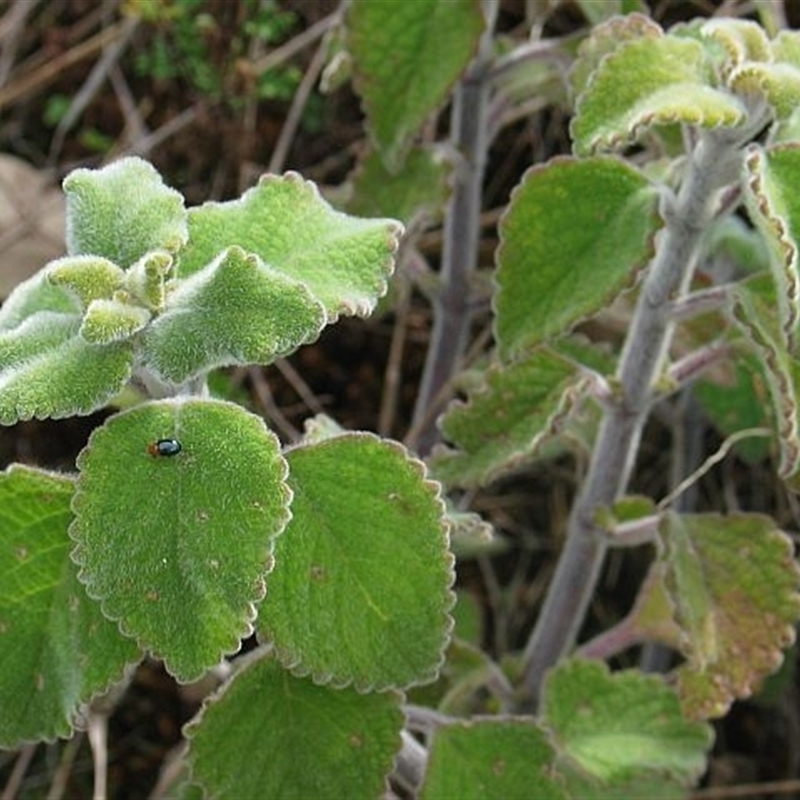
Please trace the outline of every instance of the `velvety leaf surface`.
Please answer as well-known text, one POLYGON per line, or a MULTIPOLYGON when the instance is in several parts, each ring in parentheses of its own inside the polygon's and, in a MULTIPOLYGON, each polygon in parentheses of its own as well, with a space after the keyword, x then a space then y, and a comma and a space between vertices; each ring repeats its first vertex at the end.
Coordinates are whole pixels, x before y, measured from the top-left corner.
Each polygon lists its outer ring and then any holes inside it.
POLYGON ((80 333, 80 316, 43 310, 28 317, 24 322, 9 330, 0 330, 0 424, 9 424, 33 418, 59 418, 90 413, 104 406, 124 386, 131 373, 133 358, 132 344, 128 341, 99 345, 91 344, 80 333))
POLYGON ((111 297, 114 292, 124 286, 125 272, 114 263, 105 258, 89 255, 85 256, 67 256, 49 263, 46 270, 47 277, 52 284, 63 287, 77 298, 82 308, 86 308, 93 300, 111 297))
POLYGON ((559 425, 576 401, 581 389, 581 373, 577 364, 546 348, 540 348, 510 366, 495 365, 486 372, 485 383, 470 394, 468 403, 454 402, 439 423, 444 437, 456 447, 439 447, 434 451, 431 464, 435 477, 450 486, 471 487, 485 485, 503 473, 521 465, 534 456, 541 441, 556 434, 559 425))
MULTIPOLYGON (((570 86, 573 98, 579 96, 586 87, 591 77, 604 57, 618 48, 624 42, 641 39, 658 39, 664 35, 663 29, 647 15, 640 13, 632 13, 625 16, 612 16, 601 23, 594 25, 588 35, 579 45, 577 57, 569 73, 570 86)), ((593 0, 586 0, 586 6, 593 5, 593 0)))
POLYGON ((146 332, 144 348, 149 365, 165 378, 178 383, 214 367, 238 364, 266 364, 315 339, 326 322, 325 309, 309 292, 303 284, 265 266, 258 256, 248 254, 239 247, 230 247, 216 260, 184 281, 169 295, 164 312, 155 319, 146 332))
POLYGON ((745 197, 749 214, 764 236, 772 255, 771 266, 777 289, 775 297, 781 327, 788 347, 793 349, 796 344, 796 332, 800 315, 800 274, 798 266, 798 236, 800 232, 800 199, 796 190, 800 176, 800 145, 787 145, 769 150, 753 145, 745 157, 745 197))
MULTIPOLYGON (((545 683, 543 723, 551 732, 551 740, 567 764, 577 764, 584 775, 572 777, 584 789, 594 782, 597 797, 619 797, 621 787, 632 781, 675 788, 691 786, 705 769, 705 754, 712 741, 712 730, 705 724, 688 721, 683 717, 677 695, 659 677, 631 671, 612 673, 603 662, 573 660, 564 664, 551 673, 545 683)), ((574 797, 582 796, 569 792, 574 797)))
POLYGON ((453 574, 438 486, 425 479, 423 466, 398 445, 367 434, 352 433, 291 449, 286 454, 290 468, 289 483, 293 491, 292 519, 276 547, 276 568, 258 618, 259 632, 273 644, 281 661, 300 674, 311 674, 317 682, 338 685, 354 684, 358 690, 406 686, 435 678, 449 634, 453 574))
POLYGON ((295 173, 288 173, 284 176, 266 175, 238 200, 222 203, 211 202, 189 210, 190 242, 180 255, 177 271, 178 277, 185 278, 201 270, 217 258, 224 249, 236 245, 259 256, 268 267, 294 281, 303 283, 314 298, 324 305, 330 323, 341 314, 367 316, 374 308, 378 298, 385 294, 402 225, 390 219, 360 219, 336 211, 320 197, 316 186, 295 173))
POLYGON ((605 157, 582 160, 559 158, 530 170, 516 189, 500 224, 501 243, 498 251, 497 292, 495 299, 496 334, 503 357, 512 358, 544 340, 560 334, 609 303, 632 279, 653 253, 653 238, 659 226, 656 190, 640 172, 616 159, 605 157))
POLYGON ((165 185, 157 170, 149 163, 137 157, 122 158, 101 169, 77 169, 70 173, 62 184, 67 198, 67 251, 69 255, 91 255, 104 257, 126 269, 151 250, 159 249, 175 252, 186 242, 187 233, 183 195, 165 185))
POLYGON ((558 778, 550 769, 555 754, 545 733, 530 720, 475 719, 438 727, 432 741, 427 771, 421 794, 422 800, 452 800, 456 798, 469 798, 473 800, 498 800, 502 798, 547 798, 551 800, 565 800, 568 796, 558 778))
POLYGON ((147 403, 112 417, 94 432, 77 460, 81 472, 73 505, 77 517, 70 531, 76 543, 73 557, 80 567, 79 576, 91 596, 100 600, 107 617, 118 621, 122 630, 165 661, 166 668, 181 681, 196 679, 224 655, 238 649, 240 639, 251 632, 256 603, 265 593, 265 578, 271 567, 273 540, 287 524, 290 493, 284 481, 287 469, 276 438, 259 418, 228 402, 184 398, 147 403), (165 454, 159 454, 158 441, 167 442, 165 454))
POLYGON ((151 315, 147 309, 116 300, 98 299, 92 301, 87 309, 79 331, 82 338, 91 345, 106 345, 125 342, 144 328, 151 319, 151 315))
POLYGON ((710 66, 706 61, 704 47, 696 40, 667 35, 658 37, 649 36, 626 42, 604 58, 578 100, 571 131, 577 153, 585 155, 602 150, 618 149, 632 143, 649 127, 679 123, 710 128, 722 126, 734 127, 746 120, 746 107, 734 95, 712 88, 710 66))
POLYGON ((713 514, 691 515, 668 514, 661 527, 670 567, 669 585, 677 611, 676 618, 684 633, 683 649, 688 662, 678 670, 678 687, 684 712, 691 718, 702 719, 723 715, 735 699, 747 697, 759 686, 764 677, 777 669, 782 659, 781 651, 794 641, 794 627, 800 618, 800 571, 794 559, 792 542, 768 517, 752 514, 722 516, 713 514))
POLYGON ((358 0, 350 5, 347 17, 348 48, 353 58, 356 89, 361 96, 369 131, 391 172, 398 171, 414 137, 432 113, 444 103, 452 86, 465 69, 476 51, 484 23, 479 2, 472 0, 453 2, 446 0, 416 0, 412 2, 387 4, 381 0, 358 0))
POLYGON ((351 689, 334 690, 291 675, 272 659, 257 652, 207 704, 199 717, 185 728, 190 741, 189 757, 193 778, 202 784, 212 798, 271 798, 332 800, 382 796, 400 740, 403 718, 397 693, 360 694, 351 689))
POLYGON ((24 742, 69 736, 79 705, 123 677, 124 667, 140 658, 134 642, 121 636, 115 625, 104 618, 97 603, 89 599, 77 579, 77 571, 69 556, 70 542, 67 531, 72 518, 70 507, 75 480, 15 464, 0 474, 0 609, 0 747, 15 747, 24 742))

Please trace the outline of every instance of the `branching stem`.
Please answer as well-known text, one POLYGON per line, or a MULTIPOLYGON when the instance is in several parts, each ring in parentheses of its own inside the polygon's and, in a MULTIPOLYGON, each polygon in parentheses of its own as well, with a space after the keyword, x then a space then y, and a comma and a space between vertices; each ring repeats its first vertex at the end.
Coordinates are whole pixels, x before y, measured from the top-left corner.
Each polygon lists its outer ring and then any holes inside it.
POLYGON ((619 397, 606 407, 583 488, 571 511, 565 545, 537 623, 524 652, 524 688, 533 700, 538 697, 545 673, 573 647, 597 585, 609 540, 593 521, 597 508, 610 505, 626 490, 645 421, 654 399, 654 383, 663 366, 674 323, 667 312, 670 303, 685 294, 693 270, 700 237, 714 212, 713 203, 719 191, 736 173, 734 168, 739 154, 735 137, 729 132, 703 132, 693 150, 679 194, 661 209, 666 223, 657 243, 657 253, 644 280, 618 368, 619 397))

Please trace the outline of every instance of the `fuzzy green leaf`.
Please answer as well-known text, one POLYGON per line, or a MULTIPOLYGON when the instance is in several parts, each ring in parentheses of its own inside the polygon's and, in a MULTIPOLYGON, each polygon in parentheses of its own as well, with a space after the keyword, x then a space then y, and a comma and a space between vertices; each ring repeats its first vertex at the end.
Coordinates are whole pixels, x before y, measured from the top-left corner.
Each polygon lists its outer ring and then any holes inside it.
POLYGON ((287 468, 276 439, 259 418, 227 402, 183 398, 144 404, 113 417, 95 431, 77 461, 81 471, 73 506, 77 516, 70 532, 77 545, 72 556, 81 568, 79 576, 91 596, 100 600, 105 614, 144 647, 164 659, 167 669, 180 680, 193 680, 219 661, 222 655, 237 650, 241 637, 250 634, 256 603, 264 596, 266 575, 271 570, 273 541, 287 523, 290 492, 284 481, 287 468), (177 440, 181 450, 176 454, 158 455, 157 440, 177 440))
POLYGON ((124 285, 125 275, 123 270, 108 259, 90 255, 88 256, 68 256, 49 263, 47 270, 48 279, 55 285, 63 287, 74 294, 84 308, 96 299, 108 299, 124 285))
POLYGON ((531 721, 520 719, 511 720, 479 719, 438 726, 433 737, 425 780, 421 792, 422 800, 452 800, 456 798, 469 798, 473 800, 498 800, 502 798, 547 798, 551 800, 566 800, 568 796, 559 780, 550 769, 554 753, 545 733, 531 721))
POLYGON ((293 172, 284 176, 266 175, 239 199, 225 203, 210 202, 189 211, 190 242, 180 255, 177 271, 179 277, 186 278, 208 266, 227 247, 237 245, 247 252, 257 254, 270 269, 306 286, 312 296, 325 307, 329 322, 334 322, 339 314, 368 316, 386 290, 402 226, 393 220, 356 218, 336 211, 321 198, 315 185, 293 172))
POLYGON ((800 146, 794 144, 766 150, 757 145, 750 146, 745 159, 745 198, 750 216, 764 236, 770 251, 772 272, 777 288, 776 298, 779 320, 788 348, 793 349, 796 345, 796 331, 800 317, 800 269, 798 262, 800 227, 800 199, 796 190, 800 176, 800 146))
POLYGON ((634 277, 653 252, 653 238, 661 223, 657 214, 657 191, 639 171, 613 158, 604 157, 582 160, 559 158, 529 171, 513 194, 512 200, 500 223, 501 242, 497 257, 496 332, 502 357, 510 359, 546 340, 564 333, 583 319, 607 305, 634 277))
POLYGON ((773 108, 775 116, 780 121, 791 116, 800 104, 800 68, 786 64, 747 63, 737 69, 730 79, 730 84, 735 91, 743 95, 759 95, 765 98, 768 104, 773 108))
POLYGON ((399 750, 403 718, 397 693, 360 694, 353 690, 336 690, 291 676, 271 658, 258 651, 245 659, 231 680, 207 702, 200 715, 185 728, 190 741, 189 758, 193 777, 214 798, 281 798, 285 800, 306 800, 310 798, 376 798, 383 795, 395 753, 399 750))
MULTIPOLYGON (((614 51, 624 42, 640 39, 656 39, 663 36, 663 29, 649 17, 641 13, 632 13, 625 16, 613 16, 600 24, 594 26, 587 37, 581 42, 577 56, 569 74, 570 88, 573 97, 577 97, 583 92, 601 61, 605 56, 614 51)), ((587 5, 592 4, 592 0, 587 0, 587 5)))
POLYGON ((62 183, 67 199, 67 251, 69 255, 91 255, 104 257, 124 268, 129 267, 151 250, 177 251, 185 244, 187 237, 186 214, 182 195, 165 185, 160 175, 152 165, 136 156, 121 159, 99 170, 77 169, 70 173, 62 183))
POLYGON ((794 30, 780 30, 772 42, 772 51, 775 62, 783 62, 800 68, 800 31, 794 30))
POLYGON ((746 120, 745 105, 733 95, 711 87, 711 68, 706 60, 704 47, 697 40, 666 35, 659 37, 649 36, 624 43, 601 61, 592 79, 579 98, 571 127, 576 152, 585 155, 602 150, 620 149, 632 143, 647 129, 654 126, 678 123, 709 128, 738 126, 746 120))
POLYGON ((775 671, 782 661, 782 650, 794 642, 794 629, 800 617, 800 571, 794 559, 792 542, 768 517, 752 514, 722 516, 712 514, 686 515, 668 514, 660 529, 667 545, 666 556, 670 569, 668 582, 676 608, 676 619, 684 634, 682 648, 688 662, 678 669, 678 688, 685 714, 691 718, 702 719, 724 715, 735 699, 749 696, 767 675, 775 671))
POLYGON ((612 674, 602 662, 576 660, 565 663, 550 674, 545 683, 543 723, 551 732, 551 740, 559 752, 565 766, 577 765, 578 769, 567 773, 568 782, 585 790, 594 783, 593 792, 584 794, 570 791, 570 797, 614 797, 631 796, 620 791, 625 784, 647 782, 675 791, 680 787, 687 788, 694 783, 705 768, 705 753, 712 741, 712 731, 706 724, 688 721, 683 717, 677 695, 661 678, 632 671, 612 674))
POLYGON ((12 330, 0 331, 0 424, 8 424, 33 418, 61 418, 78 414, 88 414, 104 406, 124 386, 131 373, 133 357, 132 346, 129 341, 103 345, 92 344, 80 335, 80 316, 44 311, 31 316, 12 330))
POLYGON ((763 62, 772 60, 772 50, 770 41, 764 28, 757 22, 748 19, 723 18, 705 20, 699 29, 704 38, 713 40, 722 46, 727 56, 723 72, 729 74, 737 67, 747 62, 763 62))
POLYGON ((64 288, 50 282, 48 269, 45 268, 17 286, 0 307, 0 332, 13 330, 30 317, 40 312, 51 312, 59 314, 80 314, 82 309, 79 300, 64 288))
POLYGON ((390 171, 398 172, 414 138, 427 120, 446 100, 451 88, 476 52, 484 24, 479 1, 417 0, 413 2, 387 4, 381 0, 357 0, 350 5, 347 17, 348 47, 354 61, 355 86, 362 99, 369 132, 390 171))
POLYGON ((118 299, 97 299, 90 302, 80 328, 80 336, 89 343, 96 345, 103 345, 126 341, 145 327, 151 318, 150 313, 145 309, 118 299))
POLYGON ((137 660, 140 654, 132 641, 121 636, 115 626, 104 618, 97 603, 89 599, 77 579, 77 571, 69 557, 70 542, 67 532, 72 516, 70 505, 74 489, 74 480, 15 464, 0 475, 0 620, 0 669, 4 678, 0 682, 0 747, 15 747, 24 742, 69 736, 80 705, 107 688, 111 682, 121 679, 126 665, 137 660))
POLYGON ((239 364, 267 364, 316 338, 326 321, 324 308, 301 283, 264 265, 258 256, 246 253, 240 247, 230 247, 216 260, 178 285, 168 297, 164 312, 156 318, 145 333, 144 346, 148 365, 164 377, 177 383, 215 367, 239 364))
POLYGON ((269 591, 259 611, 258 629, 273 644, 280 659, 299 674, 311 674, 316 681, 339 686, 353 684, 360 690, 400 687, 433 679, 440 664, 449 634, 453 574, 438 486, 425 479, 423 464, 411 458, 401 446, 365 433, 352 433, 288 450, 289 483, 293 491, 292 519, 276 549, 277 568, 270 581, 269 591))
POLYGON ((484 381, 469 397, 469 403, 457 402, 452 405, 440 422, 443 435, 455 448, 437 446, 432 455, 431 465, 436 478, 451 486, 470 487, 485 485, 504 473, 520 466, 533 458, 543 441, 556 435, 560 424, 573 407, 582 390, 581 370, 577 364, 546 348, 540 348, 510 366, 497 365, 486 372, 484 381))

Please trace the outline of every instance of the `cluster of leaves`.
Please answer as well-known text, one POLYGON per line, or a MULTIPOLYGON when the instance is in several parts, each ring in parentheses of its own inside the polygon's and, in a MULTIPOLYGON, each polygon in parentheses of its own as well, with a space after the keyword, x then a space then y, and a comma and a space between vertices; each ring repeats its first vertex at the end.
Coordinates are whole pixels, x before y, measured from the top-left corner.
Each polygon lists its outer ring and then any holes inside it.
MULTIPOLYGON (((16 464, 1 477, 4 586, 0 603, 3 681, 0 741, 4 745, 68 735, 81 705, 124 675, 126 667, 152 652, 179 681, 196 680, 255 629, 271 646, 260 657, 292 668, 293 678, 272 667, 273 679, 311 686, 350 707, 349 716, 370 722, 353 739, 385 742, 376 762, 383 767, 364 784, 378 786, 391 762, 401 725, 395 690, 434 676, 448 637, 452 569, 438 488, 401 446, 364 434, 318 430, 285 452, 261 419, 233 404, 192 393, 209 369, 225 364, 266 363, 317 337, 322 327, 344 314, 368 314, 386 287, 400 226, 390 220, 362 220, 336 212, 300 176, 267 177, 237 201, 184 209, 183 199, 144 160, 125 159, 99 171, 76 170, 66 180, 69 252, 15 290, 0 312, 0 412, 3 422, 89 413, 108 404, 128 385, 152 398, 112 416, 94 433, 78 460, 78 476, 51 474, 16 464), (157 444, 162 438, 179 442, 179 452, 161 456, 157 444), (341 695, 322 686, 358 689, 341 695)), ((312 728, 323 706, 316 702, 304 723, 291 703, 285 710, 301 731, 312 728)), ((256 725, 265 720, 259 704, 249 704, 256 725)), ((217 700, 222 714, 235 691, 217 700)), ((298 767, 294 755, 286 751, 287 766, 298 767)))

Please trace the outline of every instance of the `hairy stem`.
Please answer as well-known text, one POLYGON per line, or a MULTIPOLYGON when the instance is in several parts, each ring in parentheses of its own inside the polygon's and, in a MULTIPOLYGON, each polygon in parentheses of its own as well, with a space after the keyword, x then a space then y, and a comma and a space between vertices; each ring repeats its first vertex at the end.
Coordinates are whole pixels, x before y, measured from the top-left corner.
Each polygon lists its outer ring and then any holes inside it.
MULTIPOLYGON (((441 287, 434 303, 434 324, 411 426, 416 432, 415 440, 407 443, 422 454, 428 453, 437 438, 436 412, 431 409, 432 404, 441 402, 444 387, 454 376, 466 346, 469 329, 470 277, 477 265, 480 230, 479 220, 483 178, 488 145, 488 112, 491 83, 488 79, 488 63, 481 52, 455 88, 451 115, 452 143, 461 158, 455 173, 453 190, 446 213, 441 272, 441 287)), ((491 24, 482 38, 482 52, 487 50, 491 24)), ((489 12, 487 16, 490 21, 493 15, 489 12)))
POLYGON ((531 698, 537 698, 546 671, 574 646, 600 575, 608 539, 593 521, 597 508, 612 504, 626 489, 640 441, 642 430, 654 399, 654 382, 662 369, 674 325, 668 312, 670 303, 684 294, 693 271, 698 242, 713 213, 713 202, 722 186, 732 177, 740 153, 730 132, 703 133, 691 155, 679 195, 664 206, 665 227, 657 244, 657 252, 644 280, 618 368, 619 396, 606 407, 584 485, 571 511, 566 542, 539 618, 524 652, 524 688, 531 698))

